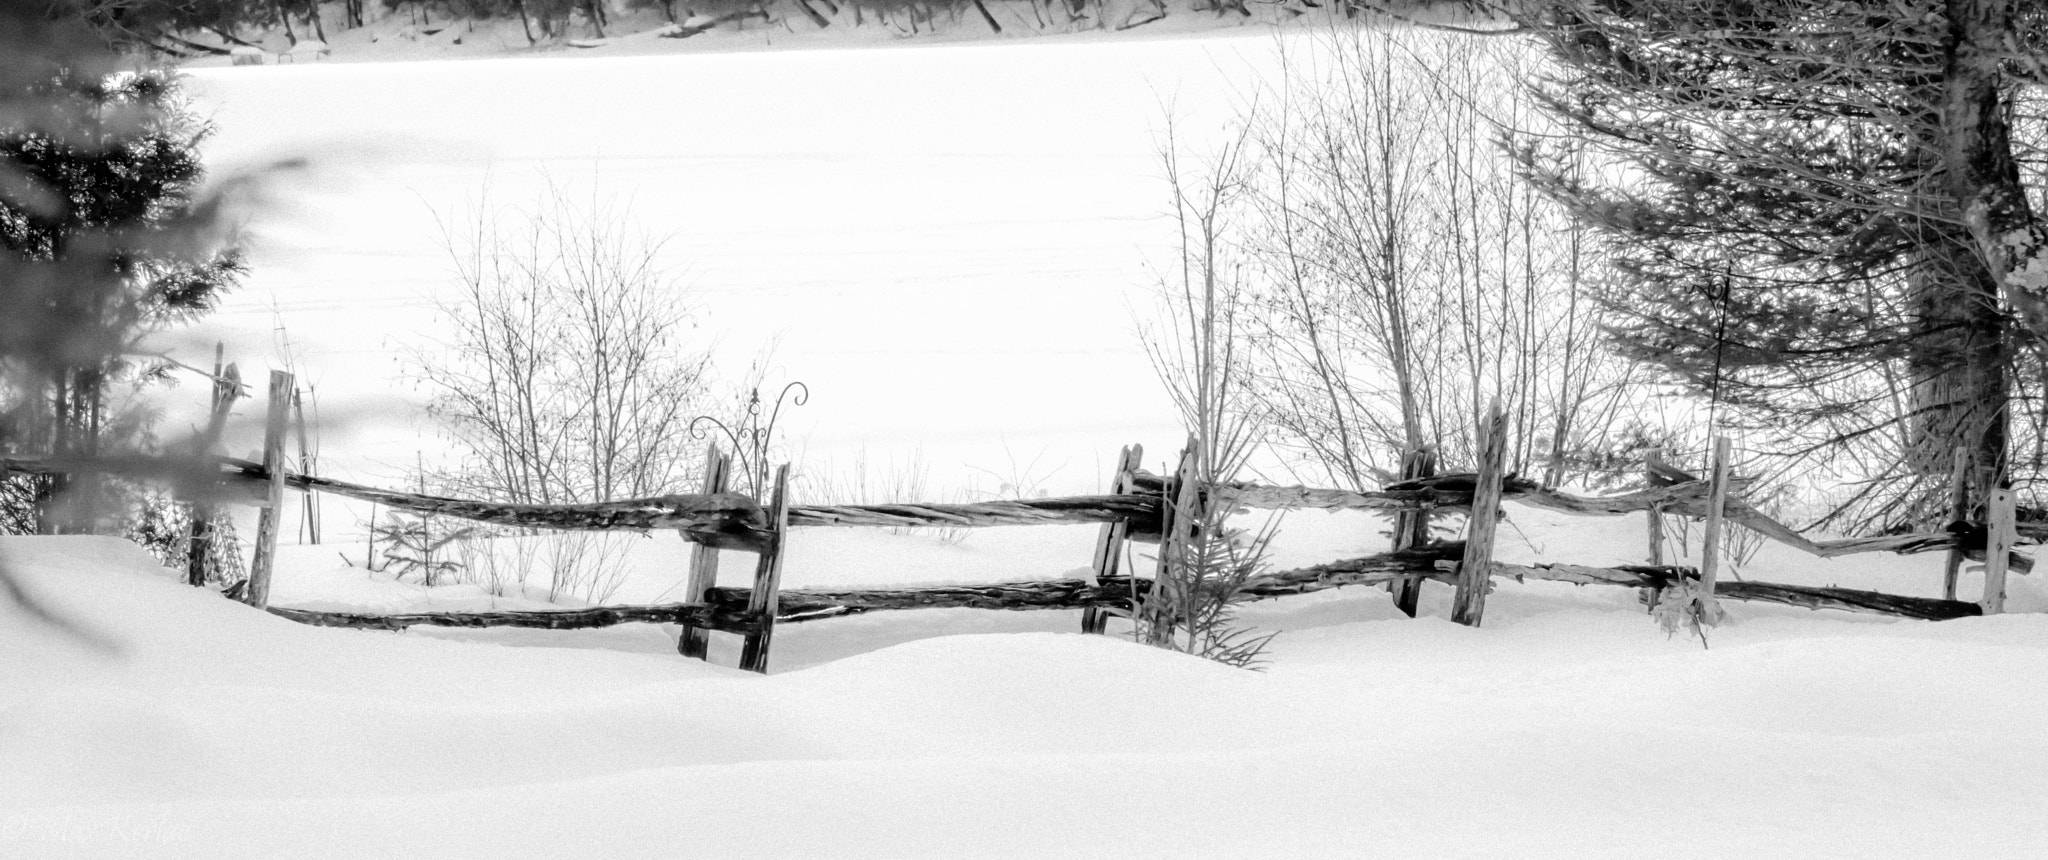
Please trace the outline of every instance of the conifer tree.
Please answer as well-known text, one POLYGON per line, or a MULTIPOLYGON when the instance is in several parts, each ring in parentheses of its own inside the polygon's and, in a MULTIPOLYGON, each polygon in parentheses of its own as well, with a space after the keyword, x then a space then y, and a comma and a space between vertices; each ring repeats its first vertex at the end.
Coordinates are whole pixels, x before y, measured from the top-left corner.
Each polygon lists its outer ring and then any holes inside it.
POLYGON ((2021 381, 2038 376, 2024 347, 2048 329, 2037 310, 2047 292, 2029 281, 2032 266, 2048 264, 2039 221, 2027 206, 2008 125, 2015 89, 2040 71, 2048 9, 1996 0, 1531 0, 1515 13, 1545 42, 1562 72, 1541 90, 1547 108, 1609 162, 1606 171, 1563 171, 1556 147, 1531 146, 1516 153, 1533 178, 1611 241, 1615 274, 1604 294, 1616 345, 1776 437, 1789 462, 1810 463, 1823 452, 1853 451, 1865 457, 1855 472, 1892 492, 1864 498, 1870 518, 1923 507, 1956 446, 1974 451, 1982 488, 2008 467, 2010 420, 2021 381), (1999 45, 1996 58, 1978 57, 1990 41, 1999 45))
MULTIPOLYGON (((65 17, 65 4, 33 5, 0 22, 25 38, 20 45, 0 45, 8 58, 0 85, 0 450, 31 456, 93 457, 111 446, 133 446, 147 432, 146 414, 123 410, 114 395, 118 386, 144 383, 164 372, 165 363, 144 353, 143 340, 150 333, 206 312, 241 273, 241 258, 231 249, 219 250, 212 205, 194 200, 203 171, 196 147, 207 130, 180 107, 174 79, 166 72, 123 70, 84 28, 65 17)), ((64 488, 55 478, 14 478, 11 501, 35 505, 40 532, 61 529, 47 502, 64 488)))

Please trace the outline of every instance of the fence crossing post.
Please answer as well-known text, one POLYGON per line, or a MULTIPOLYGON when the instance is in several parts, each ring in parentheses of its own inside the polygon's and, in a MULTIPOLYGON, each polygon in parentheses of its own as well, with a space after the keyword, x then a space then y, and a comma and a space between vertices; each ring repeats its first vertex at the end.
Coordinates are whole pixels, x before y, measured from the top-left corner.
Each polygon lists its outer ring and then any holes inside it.
POLYGON ((2010 488, 1997 488, 1990 492, 1985 564, 1985 585, 1981 603, 1983 615, 2001 614, 2004 608, 2006 578, 2011 549, 2015 539, 2015 498, 2010 488))
POLYGON ((1493 543, 1501 505, 1508 420, 1496 398, 1490 406, 1487 421, 1479 429, 1479 460, 1468 524, 1466 544, 1459 569, 1452 618, 1453 622, 1477 628, 1481 624, 1487 591, 1490 585, 1493 543))
MULTIPOLYGON (((1397 552, 1420 547, 1427 543, 1430 515, 1426 509, 1399 510, 1394 519, 1392 549, 1397 552)), ((1397 609, 1412 618, 1418 614, 1419 599, 1426 577, 1416 576, 1388 582, 1388 588, 1397 609)), ((1405 454, 1399 480, 1408 481, 1434 476, 1436 472, 1436 458, 1433 448, 1426 446, 1405 454)))
MULTIPOLYGON (((1104 523, 1100 529, 1092 565, 1092 574, 1097 585, 1119 573, 1124 555, 1129 527, 1128 522, 1104 523)), ((1142 462, 1143 446, 1134 444, 1123 448, 1110 489, 1112 495, 1127 495, 1135 490, 1135 474, 1142 462)), ((1089 634, 1103 634, 1111 612, 1104 606, 1089 606, 1083 610, 1082 631, 1089 634)))
POLYGON ((265 500, 260 514, 254 553, 244 596, 245 603, 260 609, 267 608, 283 502, 285 433, 293 386, 292 374, 273 370, 270 374, 263 465, 267 478, 265 500))
MULTIPOLYGON (((695 543, 692 548, 687 584, 681 600, 686 603, 705 603, 710 590, 716 583, 719 555, 718 548, 695 543)), ((708 445, 702 483, 702 493, 710 495, 724 492, 730 479, 731 457, 714 444, 708 445)), ((678 641, 678 650, 683 656, 708 660, 708 629, 687 624, 683 624, 678 641)))
POLYGON ((775 618, 779 605, 779 584, 782 557, 788 531, 788 484, 790 466, 785 463, 777 469, 768 513, 770 534, 766 547, 761 551, 748 609, 759 625, 746 636, 740 663, 741 669, 766 674, 775 618))
POLYGON ((1192 530, 1199 519, 1200 493, 1198 466, 1198 440, 1191 435, 1182 451, 1178 467, 1163 488, 1161 531, 1157 570, 1152 587, 1144 601, 1140 626, 1145 642, 1157 645, 1172 645, 1178 616, 1185 600, 1175 576, 1176 566, 1182 564, 1192 538, 1192 530))
POLYGON ((1730 442, 1726 436, 1715 438, 1712 457, 1709 490, 1709 500, 1702 544, 1702 562, 1700 570, 1699 599, 1703 606, 1711 607, 1714 603, 1714 596, 1721 560, 1729 472, 1730 442))
POLYGON ((1967 448, 1959 446, 1955 451, 1949 490, 1950 494, 1950 531, 1959 538, 1950 548, 1945 559, 1943 586, 1943 599, 1956 600, 1959 575, 1966 557, 1966 550, 1960 539, 1961 531, 1958 526, 1967 526, 1972 508, 1968 496, 1968 475, 1970 456, 1967 448))
MULTIPOLYGON (((1665 537, 1663 515, 1659 506, 1652 504, 1647 509, 1648 564, 1659 568, 1665 564, 1664 551, 1665 537)), ((1645 453, 1644 474, 1647 488, 1656 488, 1666 479, 1656 471, 1655 465, 1662 459, 1655 448, 1645 453)), ((1645 587, 1639 590, 1641 600, 1652 614, 1656 611, 1661 595, 1659 588, 1645 587)))

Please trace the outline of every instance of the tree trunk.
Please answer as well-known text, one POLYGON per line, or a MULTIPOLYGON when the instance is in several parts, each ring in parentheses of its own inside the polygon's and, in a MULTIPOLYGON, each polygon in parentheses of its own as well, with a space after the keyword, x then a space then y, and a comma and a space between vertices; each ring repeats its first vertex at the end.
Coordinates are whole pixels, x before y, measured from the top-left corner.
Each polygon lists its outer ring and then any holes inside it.
MULTIPOLYGON (((2014 25, 2012 0, 1946 0, 1948 51, 1940 87, 1926 95, 1939 110, 1938 140, 1928 142, 1928 200, 1951 200, 1946 216, 1960 218, 1968 231, 1933 228, 1908 278, 1920 328, 1908 366, 1911 416, 1908 464, 1935 485, 1945 484, 1957 447, 1969 450, 1977 468, 1970 505, 1979 507, 2007 470, 2011 350, 2005 320, 2005 307, 2013 307, 2037 337, 2048 331, 2043 301, 2048 295, 2048 240, 2028 206, 2011 143, 2002 56, 2014 25)), ((1947 513, 1943 504, 1929 504, 1919 518, 1936 526, 1947 513)))
POLYGON ((1947 0, 1949 46, 1941 105, 1946 177, 1981 257, 2008 301, 2035 337, 2048 337, 2048 228, 2032 212, 2012 149, 2008 116, 2012 106, 2007 97, 2010 86, 2002 69, 2012 51, 2007 45, 2015 38, 2015 0, 1947 0))
POLYGON ((530 46, 537 44, 537 40, 533 32, 530 18, 525 0, 515 0, 515 9, 521 20, 523 32, 528 40, 530 46))
MULTIPOLYGON (((821 29, 829 28, 830 20, 820 13, 805 0, 794 0, 799 8, 813 24, 821 29)), ((993 18, 989 21, 993 25, 993 18)))
MULTIPOLYGON (((1993 276, 1972 248, 1956 240, 1930 245, 1909 276, 1919 329, 1908 361, 1910 449, 1905 454, 1913 471, 1939 482, 1946 481, 1957 447, 1971 451, 1975 462, 1989 475, 2003 469, 2006 459, 2010 389, 2005 323, 1998 300, 1999 288, 1993 276)), ((1940 527, 1946 507, 1937 503, 1922 512, 1922 525, 1940 527)), ((1972 486, 1988 488, 1988 479, 1972 486)))
POLYGON ((298 40, 291 26, 288 13, 280 0, 273 0, 272 5, 273 10, 285 32, 289 45, 296 45, 298 40))

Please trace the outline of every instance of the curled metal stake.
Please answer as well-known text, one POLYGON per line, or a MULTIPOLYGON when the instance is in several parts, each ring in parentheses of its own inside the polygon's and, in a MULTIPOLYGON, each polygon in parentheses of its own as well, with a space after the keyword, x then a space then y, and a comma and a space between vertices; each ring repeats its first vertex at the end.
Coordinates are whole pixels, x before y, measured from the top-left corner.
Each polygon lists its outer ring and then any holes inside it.
POLYGON ((805 406, 809 396, 808 386, 800 381, 793 381, 785 385, 774 400, 766 421, 762 422, 762 399, 758 387, 751 392, 737 428, 729 426, 715 417, 706 415, 693 419, 689 426, 691 437, 697 440, 708 439, 710 434, 700 428, 699 424, 708 423, 726 437, 740 461, 741 471, 751 482, 751 495, 759 499, 768 483, 768 449, 773 439, 776 424, 785 405, 805 406))

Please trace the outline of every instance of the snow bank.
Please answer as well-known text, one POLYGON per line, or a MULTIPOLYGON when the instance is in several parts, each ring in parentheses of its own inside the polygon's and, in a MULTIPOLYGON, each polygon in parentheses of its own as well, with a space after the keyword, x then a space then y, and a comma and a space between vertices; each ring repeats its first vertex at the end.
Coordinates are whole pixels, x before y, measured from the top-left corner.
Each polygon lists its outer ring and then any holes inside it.
MULTIPOLYGON (((2048 788, 2048 738, 2037 727, 2048 696, 2034 681, 2048 668, 2048 618, 2021 614, 1930 625, 1740 604, 1709 650, 1655 633, 1626 590, 1502 583, 1479 631, 1442 622, 1447 589, 1432 589, 1421 620, 1398 619, 1379 592, 1355 589, 1257 605, 1246 620, 1283 631, 1268 673, 1239 672, 1110 638, 1074 636, 1071 613, 907 612, 789 626, 777 638, 813 666, 761 677, 670 656, 659 628, 640 628, 645 654, 301 627, 181 585, 133 547, 105 538, 6 538, 0 553, 33 591, 121 644, 119 656, 101 655, 10 613, 0 626, 0 841, 24 856, 628 856, 1043 857, 1090 853, 1120 856, 2032 857, 2048 788), (1042 626, 1029 632, 942 635, 1017 622, 1042 626)), ((876 577, 887 556, 837 558, 851 578, 876 577)))

